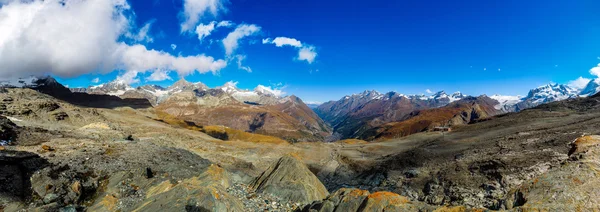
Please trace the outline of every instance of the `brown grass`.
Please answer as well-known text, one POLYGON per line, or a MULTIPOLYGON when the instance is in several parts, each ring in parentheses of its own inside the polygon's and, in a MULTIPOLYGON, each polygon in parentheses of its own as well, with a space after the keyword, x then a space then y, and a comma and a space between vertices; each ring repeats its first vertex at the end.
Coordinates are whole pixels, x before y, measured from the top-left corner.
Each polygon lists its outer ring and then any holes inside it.
POLYGON ((213 135, 226 135, 227 139, 225 140, 242 141, 257 143, 262 143, 283 144, 287 144, 288 142, 282 139, 276 137, 258 134, 246 132, 222 126, 203 126, 201 131, 206 133, 214 137, 213 135))

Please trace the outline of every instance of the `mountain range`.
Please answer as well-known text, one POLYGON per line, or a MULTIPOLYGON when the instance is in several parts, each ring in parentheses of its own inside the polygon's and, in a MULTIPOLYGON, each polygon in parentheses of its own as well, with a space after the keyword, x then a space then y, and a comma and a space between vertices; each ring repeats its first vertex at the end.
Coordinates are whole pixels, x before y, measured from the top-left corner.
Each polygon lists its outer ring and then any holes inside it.
POLYGON ((495 115, 512 112, 517 112, 543 104, 567 99, 590 96, 600 91, 599 80, 591 80, 585 88, 578 89, 565 85, 553 83, 535 88, 530 90, 527 96, 506 96, 498 95, 473 97, 457 92, 449 95, 442 90, 429 96, 423 95, 408 95, 392 92, 382 94, 376 91, 365 91, 359 94, 348 95, 336 101, 326 102, 314 109, 319 116, 330 125, 339 138, 358 138, 370 140, 382 137, 386 138, 400 136, 433 129, 439 126, 455 126, 467 124, 480 119, 487 118, 495 115))
MULTIPOLYGON (((136 101, 137 106, 143 105, 139 100, 145 99, 156 110, 201 126, 223 126, 242 131, 275 136, 291 141, 316 141, 320 140, 331 141, 347 138, 358 138, 366 140, 376 140, 408 135, 419 132, 428 131, 440 126, 453 127, 464 125, 504 113, 517 112, 543 104, 567 99, 590 96, 600 91, 599 80, 592 80, 582 90, 565 85, 554 83, 531 89, 527 96, 482 95, 475 97, 456 92, 451 94, 441 91, 427 95, 407 95, 396 92, 380 93, 374 90, 345 96, 336 101, 330 101, 319 105, 313 104, 306 104, 296 96, 282 96, 281 93, 261 85, 252 90, 238 89, 235 83, 229 82, 213 89, 200 82, 193 83, 182 79, 165 88, 157 85, 145 85, 134 88, 123 81, 116 80, 108 83, 84 88, 65 88, 50 77, 42 80, 44 84, 53 83, 52 93, 64 93, 68 91, 75 95, 85 94, 99 95, 105 98, 118 97, 124 101, 136 101)), ((37 87, 36 82, 41 80, 32 76, 31 78, 1 82, 0 86, 19 87, 37 87)), ((121 105, 117 99, 110 99, 110 105, 121 105)))

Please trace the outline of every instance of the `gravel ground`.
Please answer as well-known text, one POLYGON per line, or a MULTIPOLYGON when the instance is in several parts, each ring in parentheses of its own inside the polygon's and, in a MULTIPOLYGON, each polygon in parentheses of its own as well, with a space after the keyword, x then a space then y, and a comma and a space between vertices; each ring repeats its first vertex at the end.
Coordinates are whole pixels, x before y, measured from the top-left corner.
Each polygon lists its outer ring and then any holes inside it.
POLYGON ((251 190, 248 186, 244 184, 236 183, 226 190, 227 192, 233 196, 237 197, 239 200, 243 202, 245 208, 249 211, 254 211, 258 212, 267 211, 279 212, 288 211, 293 211, 302 205, 299 203, 293 203, 288 201, 284 201, 274 196, 267 194, 258 194, 251 190))

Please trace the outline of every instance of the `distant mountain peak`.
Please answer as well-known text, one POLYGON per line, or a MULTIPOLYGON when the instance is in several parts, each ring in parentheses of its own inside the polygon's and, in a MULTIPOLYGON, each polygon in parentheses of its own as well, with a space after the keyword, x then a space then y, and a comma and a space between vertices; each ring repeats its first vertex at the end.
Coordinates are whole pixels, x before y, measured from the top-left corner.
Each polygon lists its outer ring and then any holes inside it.
POLYGON ((174 87, 181 86, 187 86, 193 84, 191 83, 184 78, 180 78, 180 79, 170 86, 176 86, 174 87))

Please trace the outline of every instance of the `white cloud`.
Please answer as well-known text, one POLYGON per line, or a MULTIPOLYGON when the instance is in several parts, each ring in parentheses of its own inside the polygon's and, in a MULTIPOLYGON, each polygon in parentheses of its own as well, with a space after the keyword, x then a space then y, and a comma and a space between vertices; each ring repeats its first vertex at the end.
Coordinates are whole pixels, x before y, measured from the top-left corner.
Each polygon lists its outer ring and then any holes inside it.
POLYGON ((193 30, 195 26, 199 23, 202 17, 206 15, 212 15, 213 17, 217 16, 220 11, 225 11, 226 9, 223 5, 229 1, 225 0, 184 0, 184 9, 182 15, 184 19, 181 25, 181 32, 187 32, 193 30))
POLYGON ((171 44, 170 46, 172 50, 175 50, 177 47, 177 45, 175 44, 171 44))
POLYGON ((580 77, 575 80, 568 82, 568 86, 579 90, 584 89, 591 80, 592 79, 584 78, 580 76, 580 77))
POLYGON ((298 60, 304 60, 310 64, 313 63, 317 55, 316 48, 313 46, 305 44, 298 40, 293 38, 283 37, 277 37, 274 39, 266 38, 262 40, 263 45, 264 44, 275 44, 276 47, 290 46, 294 47, 298 49, 298 57, 295 58, 298 60))
POLYGON ((95 84, 100 82, 100 79, 99 78, 95 78, 90 81, 95 84))
POLYGON ((263 39, 262 42, 263 44, 267 44, 269 43, 274 44, 278 47, 281 47, 287 45, 299 48, 303 46, 301 42, 300 41, 293 38, 281 37, 276 37, 276 38, 272 40, 269 38, 263 39))
POLYGON ((260 32, 261 28, 255 25, 251 24, 250 25, 246 24, 242 24, 238 26, 237 25, 236 29, 228 34, 225 39, 222 40, 223 45, 225 49, 226 55, 230 55, 238 48, 239 42, 242 38, 253 35, 259 32, 260 32))
MULTIPOLYGON (((180 75, 186 75, 196 71, 202 73, 217 72, 228 64, 223 60, 216 60, 212 57, 200 54, 193 56, 174 56, 162 51, 149 50, 141 44, 129 45, 118 41, 119 37, 126 36, 131 28, 129 24, 134 22, 125 15, 129 10, 129 6, 125 0, 46 0, 20 1, 14 0, 0 7, 0 50, 0 78, 10 78, 37 75, 53 74, 62 77, 73 77, 92 72, 100 72, 104 73, 118 69, 130 72, 141 72, 159 70, 174 70, 180 75)), ((127 81, 134 83, 137 75, 127 81)))
POLYGON ((217 25, 217 27, 230 27, 234 25, 234 23, 230 21, 226 20, 224 21, 220 21, 217 25))
POLYGON ((214 21, 207 24, 200 24, 197 26, 195 31, 198 36, 198 40, 199 39, 201 43, 203 39, 211 34, 211 33, 215 28, 215 23, 214 21))
POLYGON ((430 89, 426 89, 425 92, 429 94, 433 93, 430 89))
POLYGON ((198 39, 202 42, 204 38, 208 37, 215 29, 222 27, 229 27, 233 25, 233 23, 229 21, 222 21, 217 23, 216 21, 213 21, 207 24, 200 24, 197 26, 195 31, 198 36, 198 39))
POLYGON ((149 34, 150 29, 154 21, 149 21, 151 22, 148 22, 139 30, 137 34, 127 33, 127 35, 126 36, 134 40, 134 41, 141 42, 152 43, 153 41, 153 39, 149 34))
POLYGON ((305 46, 300 49, 298 55, 298 60, 304 60, 311 64, 313 63, 317 55, 316 50, 315 52, 315 47, 311 46, 305 46))
POLYGON ((169 71, 161 70, 155 70, 150 76, 145 79, 148 81, 157 81, 172 80, 172 78, 168 75, 169 71))
POLYGON ((273 95, 278 97, 282 96, 286 94, 287 93, 282 90, 286 87, 277 88, 269 86, 258 85, 255 89, 255 91, 266 93, 269 93, 273 95))
POLYGON ((308 104, 319 105, 323 104, 323 102, 317 101, 305 101, 305 104, 308 104))
POLYGON ((135 71, 126 71, 125 73, 119 76, 115 79, 116 82, 120 82, 128 84, 132 84, 139 83, 140 81, 140 80, 137 76, 139 72, 135 71))
POLYGON ((176 57, 165 52, 153 50, 149 50, 143 45, 126 46, 122 45, 122 65, 125 70, 143 71, 160 69, 161 70, 174 70, 181 76, 186 76, 196 71, 200 73, 205 73, 210 72, 215 73, 221 69, 226 67, 227 63, 223 60, 215 60, 211 57, 203 55, 189 56, 184 57, 180 56, 176 57))
POLYGON ((589 72, 591 72, 589 73, 597 77, 600 77, 600 64, 599 64, 595 67, 591 68, 589 72))
POLYGON ((246 56, 244 55, 236 55, 236 57, 238 69, 244 70, 250 73, 252 72, 252 69, 251 68, 247 66, 243 66, 242 62, 246 59, 246 56))

